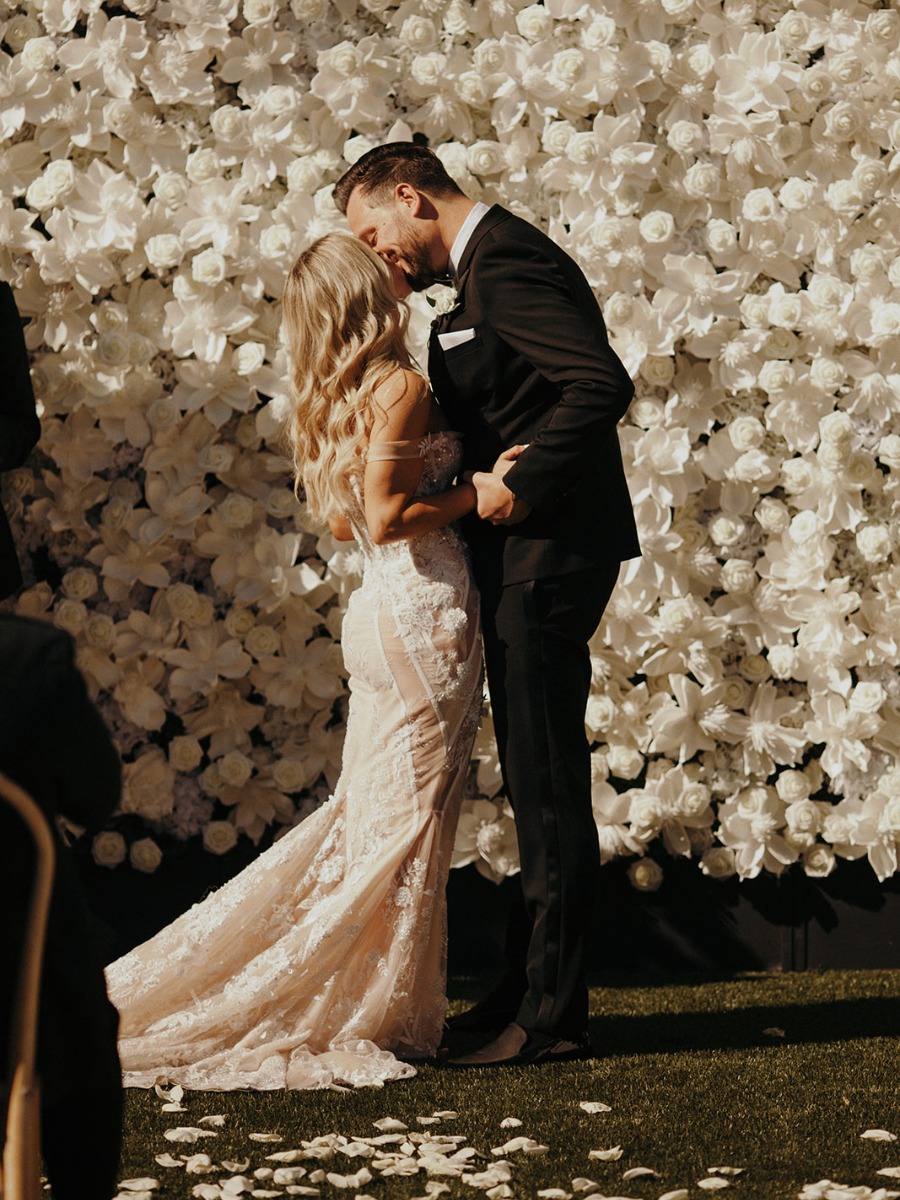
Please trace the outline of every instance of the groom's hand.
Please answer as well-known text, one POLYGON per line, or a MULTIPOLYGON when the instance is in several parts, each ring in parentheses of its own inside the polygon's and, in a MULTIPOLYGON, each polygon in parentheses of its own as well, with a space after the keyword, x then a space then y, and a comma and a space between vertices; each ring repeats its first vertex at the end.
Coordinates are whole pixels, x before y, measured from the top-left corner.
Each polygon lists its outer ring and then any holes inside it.
MULTIPOLYGON (((531 508, 525 501, 518 498, 503 482, 502 475, 496 472, 476 472, 470 477, 477 494, 477 510, 479 517, 496 525, 511 525, 520 522, 531 512, 531 508)), ((510 461, 502 473, 512 465, 510 461)))

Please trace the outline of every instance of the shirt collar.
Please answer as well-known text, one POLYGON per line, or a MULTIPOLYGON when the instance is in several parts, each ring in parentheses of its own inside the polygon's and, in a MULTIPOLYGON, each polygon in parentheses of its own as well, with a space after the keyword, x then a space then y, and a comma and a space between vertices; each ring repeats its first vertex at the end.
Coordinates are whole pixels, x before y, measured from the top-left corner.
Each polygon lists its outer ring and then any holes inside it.
POLYGON ((483 217, 489 210, 489 206, 482 202, 476 202, 459 230, 449 254, 449 269, 452 275, 456 276, 459 264, 472 234, 483 217))

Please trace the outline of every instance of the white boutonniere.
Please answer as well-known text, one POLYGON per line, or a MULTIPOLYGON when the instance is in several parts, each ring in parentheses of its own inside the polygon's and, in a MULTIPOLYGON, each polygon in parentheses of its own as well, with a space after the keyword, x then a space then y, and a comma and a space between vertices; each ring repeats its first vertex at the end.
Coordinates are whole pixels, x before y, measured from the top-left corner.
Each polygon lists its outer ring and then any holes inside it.
POLYGON ((442 316, 451 312, 459 304, 459 295, 455 286, 438 285, 424 297, 433 310, 435 316, 442 316))

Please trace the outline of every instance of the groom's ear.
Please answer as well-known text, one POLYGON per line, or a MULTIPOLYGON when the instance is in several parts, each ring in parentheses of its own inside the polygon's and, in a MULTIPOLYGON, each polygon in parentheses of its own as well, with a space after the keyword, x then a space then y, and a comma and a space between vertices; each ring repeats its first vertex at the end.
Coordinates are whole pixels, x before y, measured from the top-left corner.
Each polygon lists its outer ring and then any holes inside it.
POLYGON ((398 183, 394 190, 394 199, 404 210, 408 216, 421 219, 433 219, 436 215, 436 209, 430 198, 411 184, 407 183, 398 183))

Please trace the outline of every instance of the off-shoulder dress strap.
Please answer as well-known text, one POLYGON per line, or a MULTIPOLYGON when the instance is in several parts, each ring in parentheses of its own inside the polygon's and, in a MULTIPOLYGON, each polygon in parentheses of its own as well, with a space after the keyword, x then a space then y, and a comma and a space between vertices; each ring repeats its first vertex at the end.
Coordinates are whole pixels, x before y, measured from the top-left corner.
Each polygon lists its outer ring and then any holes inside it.
POLYGON ((370 443, 367 452, 367 462, 390 461, 396 461, 421 457, 423 452, 423 439, 418 438, 395 441, 381 441, 370 443))

